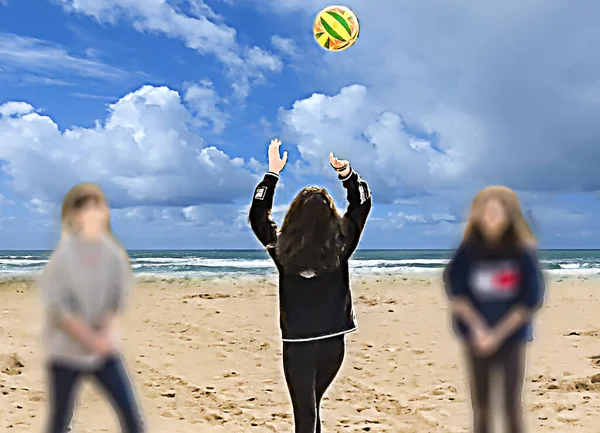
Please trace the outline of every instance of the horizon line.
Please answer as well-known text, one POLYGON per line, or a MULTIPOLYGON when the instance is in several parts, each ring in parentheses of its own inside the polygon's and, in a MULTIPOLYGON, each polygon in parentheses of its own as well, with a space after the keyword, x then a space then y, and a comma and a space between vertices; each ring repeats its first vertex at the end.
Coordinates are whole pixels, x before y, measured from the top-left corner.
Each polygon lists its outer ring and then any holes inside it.
MULTIPOLYGON (((265 248, 225 248, 221 249, 217 248, 199 248, 195 249, 185 248, 136 248, 125 250, 134 252, 163 251, 237 251, 242 252, 265 251, 265 248)), ((457 248, 400 248, 396 249, 392 248, 359 248, 355 251, 453 251, 457 248)), ((538 251, 600 251, 600 247, 596 248, 548 248, 538 249, 538 251)), ((53 249, 0 249, 1 252, 26 252, 53 251, 53 249)))

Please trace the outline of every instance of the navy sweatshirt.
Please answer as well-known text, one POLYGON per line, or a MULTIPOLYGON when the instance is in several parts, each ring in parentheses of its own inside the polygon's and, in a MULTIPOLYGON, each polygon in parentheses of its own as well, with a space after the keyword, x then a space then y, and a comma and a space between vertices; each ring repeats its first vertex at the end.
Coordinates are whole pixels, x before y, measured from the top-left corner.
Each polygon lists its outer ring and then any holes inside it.
POLYGON ((293 272, 287 272, 278 260, 275 245, 280 231, 271 216, 275 189, 280 176, 273 173, 267 173, 255 189, 249 215, 249 221, 253 231, 274 261, 279 271, 279 288, 280 322, 283 341, 292 342, 311 341, 343 334, 353 331, 357 328, 352 301, 348 264, 350 257, 357 247, 371 207, 371 199, 368 184, 353 170, 346 178, 340 179, 347 192, 348 208, 342 219, 348 235, 341 247, 341 263, 339 267, 308 278, 293 272))
MULTIPOLYGON (((540 308, 544 300, 545 288, 543 277, 535 251, 531 249, 525 249, 515 257, 510 259, 490 253, 483 256, 471 247, 461 246, 456 252, 444 273, 445 288, 449 297, 465 297, 490 327, 497 325, 515 306, 523 306, 534 312, 540 308)), ((533 337, 532 323, 530 322, 516 330, 514 334, 508 337, 506 341, 531 341, 533 337)), ((454 328, 460 338, 469 338, 469 328, 460 318, 453 316, 453 323, 454 328)))

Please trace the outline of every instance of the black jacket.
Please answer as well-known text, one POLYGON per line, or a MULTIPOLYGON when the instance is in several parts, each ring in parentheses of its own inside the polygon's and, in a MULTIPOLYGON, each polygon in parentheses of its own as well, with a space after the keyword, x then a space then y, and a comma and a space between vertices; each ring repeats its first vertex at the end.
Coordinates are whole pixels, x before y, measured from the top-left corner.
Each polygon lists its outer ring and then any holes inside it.
MULTIPOLYGON (((354 331, 357 327, 353 309, 349 275, 348 262, 358 243, 372 205, 371 195, 367 183, 354 171, 341 181, 347 192, 348 208, 343 217, 347 233, 340 267, 311 278, 306 278, 294 272, 287 273, 277 259, 276 248, 271 247, 267 248, 279 271, 280 324, 282 332, 283 341, 305 341, 321 339, 354 331)), ((250 225, 257 238, 266 247, 276 244, 279 230, 271 215, 275 190, 279 175, 268 172, 255 190, 249 216, 250 225)))

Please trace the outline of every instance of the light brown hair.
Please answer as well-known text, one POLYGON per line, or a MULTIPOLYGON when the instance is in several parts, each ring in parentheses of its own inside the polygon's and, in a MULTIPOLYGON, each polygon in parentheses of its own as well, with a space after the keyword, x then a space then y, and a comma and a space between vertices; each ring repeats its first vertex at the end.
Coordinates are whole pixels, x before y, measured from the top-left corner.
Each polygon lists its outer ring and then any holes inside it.
POLYGON ((536 239, 523 215, 519 198, 513 190, 504 186, 490 186, 480 191, 473 200, 469 217, 466 224, 463 237, 463 243, 468 242, 474 238, 478 229, 479 219, 482 211, 487 203, 491 200, 497 200, 503 205, 509 220, 509 225, 514 234, 515 239, 520 247, 536 247, 537 243, 536 239))
MULTIPOLYGON (((61 237, 67 234, 72 234, 75 228, 73 225, 72 217, 77 210, 80 204, 88 200, 93 200, 105 206, 109 211, 109 206, 104 193, 98 184, 90 182, 84 182, 74 186, 68 191, 63 200, 61 215, 61 237)), ((126 250, 112 231, 110 221, 110 212, 106 228, 107 233, 123 251, 126 255, 126 250)))

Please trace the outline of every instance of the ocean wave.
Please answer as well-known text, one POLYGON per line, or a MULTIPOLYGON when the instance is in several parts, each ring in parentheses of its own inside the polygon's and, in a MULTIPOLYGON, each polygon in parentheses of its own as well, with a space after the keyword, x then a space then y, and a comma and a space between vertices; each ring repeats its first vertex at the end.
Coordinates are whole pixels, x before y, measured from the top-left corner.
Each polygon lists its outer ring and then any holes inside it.
POLYGON ((160 258, 157 260, 149 260, 145 258, 141 259, 136 259, 132 260, 132 267, 137 268, 152 266, 160 267, 163 266, 188 266, 211 267, 231 267, 244 269, 257 268, 263 268, 272 267, 273 263, 270 259, 256 260, 234 259, 220 259, 198 258, 178 258, 174 259, 160 258))
MULTIPOLYGON (((248 252, 223 251, 205 252, 172 252, 173 256, 169 256, 170 252, 144 252, 130 251, 132 267, 137 275, 188 276, 242 276, 271 275, 276 271, 274 263, 261 251, 248 252)), ((361 275, 371 274, 376 275, 439 272, 447 265, 450 252, 414 252, 415 257, 410 257, 413 252, 400 251, 385 251, 379 252, 359 251, 350 262, 352 272, 361 275)), ((600 251, 596 252, 552 252, 540 261, 544 268, 550 275, 565 276, 600 275, 600 251)), ((26 253, 0 252, 0 275, 5 276, 9 275, 20 276, 39 272, 46 265, 49 253, 26 253)))
POLYGON ((47 259, 24 259, 20 258, 10 259, 2 258, 0 261, 0 265, 19 266, 42 266, 47 263, 47 259))

